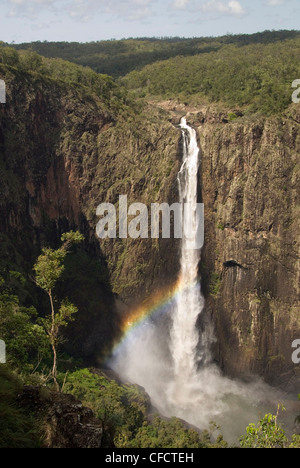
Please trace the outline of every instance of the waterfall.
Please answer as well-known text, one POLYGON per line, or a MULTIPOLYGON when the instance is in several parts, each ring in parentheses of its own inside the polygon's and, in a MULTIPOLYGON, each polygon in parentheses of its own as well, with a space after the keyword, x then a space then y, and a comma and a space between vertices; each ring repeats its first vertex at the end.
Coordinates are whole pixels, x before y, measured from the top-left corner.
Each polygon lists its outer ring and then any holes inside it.
POLYGON ((198 147, 196 131, 187 125, 186 121, 183 117, 180 126, 182 130, 183 146, 183 163, 178 175, 179 195, 179 200, 182 206, 187 205, 189 210, 185 210, 183 235, 181 246, 180 279, 180 293, 177 298, 173 314, 173 320, 171 332, 171 340, 170 347, 174 365, 174 381, 173 385, 174 391, 179 398, 189 398, 185 393, 186 382, 191 381, 197 371, 196 363, 197 357, 196 353, 199 337, 196 325, 197 319, 202 310, 204 305, 204 301, 198 281, 198 267, 200 259, 200 249, 197 248, 195 237, 191 239, 187 228, 197 225, 197 218, 198 173, 200 152, 198 147))
POLYGON ((201 253, 197 239, 191 232, 195 233, 195 226, 200 219, 197 212, 198 184, 198 176, 200 157, 196 131, 187 124, 186 120, 182 119, 180 124, 183 144, 183 162, 178 175, 179 199, 183 213, 183 233, 180 254, 180 272, 178 293, 168 305, 166 313, 170 320, 167 329, 160 314, 155 318, 149 318, 131 332, 113 354, 110 365, 124 380, 143 386, 150 396, 155 407, 166 416, 177 416, 202 429, 208 429, 210 421, 215 421, 222 426, 222 432, 228 440, 233 440, 242 433, 249 421, 257 421, 257 403, 269 390, 259 381, 246 384, 227 378, 213 361, 210 350, 214 337, 212 322, 204 312, 204 298, 201 292, 198 271, 201 253))
POLYGON ((170 335, 170 349, 173 361, 173 378, 169 387, 168 397, 172 405, 186 409, 191 406, 191 399, 195 397, 195 390, 198 396, 197 390, 199 385, 198 378, 199 364, 206 365, 210 362, 209 341, 207 335, 211 330, 209 326, 201 331, 200 336, 197 326, 197 321, 204 307, 204 298, 201 292, 198 270, 201 253, 195 234, 191 236, 189 231, 195 232, 195 226, 199 223, 197 207, 198 197, 198 172, 200 160, 200 150, 198 146, 196 131, 188 125, 184 117, 180 124, 183 142, 183 160, 181 168, 178 174, 179 200, 182 207, 188 207, 184 212, 184 227, 181 245, 180 268, 180 293, 177 297, 172 316, 172 325, 170 335))
POLYGON ((244 385, 223 376, 218 367, 213 363, 210 348, 215 338, 211 321, 204 314, 205 301, 201 291, 198 270, 201 257, 201 250, 195 237, 189 231, 195 232, 194 226, 199 222, 197 211, 198 193, 198 174, 200 159, 200 150, 198 146, 196 131, 187 124, 186 119, 182 118, 180 125, 183 142, 183 162, 178 175, 179 195, 179 200, 182 207, 188 206, 188 210, 184 210, 184 228, 181 246, 180 267, 180 293, 176 298, 172 313, 172 323, 170 333, 170 351, 172 359, 172 368, 165 394, 166 401, 165 406, 169 415, 175 415, 201 428, 208 427, 210 421, 216 421, 223 425, 223 430, 229 439, 239 434, 238 429, 236 434, 232 428, 231 417, 242 433, 243 425, 250 421, 254 413, 253 397, 261 398, 263 392, 259 385, 244 385))

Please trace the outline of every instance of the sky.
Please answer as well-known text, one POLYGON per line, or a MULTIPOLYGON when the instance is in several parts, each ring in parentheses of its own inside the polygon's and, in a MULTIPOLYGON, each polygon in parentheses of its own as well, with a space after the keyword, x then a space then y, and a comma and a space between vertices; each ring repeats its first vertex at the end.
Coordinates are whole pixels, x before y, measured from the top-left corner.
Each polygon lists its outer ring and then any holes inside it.
POLYGON ((187 37, 218 36, 226 34, 253 33, 266 30, 293 29, 299 29, 300 9, 300 0, 72 0, 0 0, 0 40, 10 43, 14 42, 18 43, 36 41, 70 41, 85 42, 134 37, 151 37, 174 36, 187 37))

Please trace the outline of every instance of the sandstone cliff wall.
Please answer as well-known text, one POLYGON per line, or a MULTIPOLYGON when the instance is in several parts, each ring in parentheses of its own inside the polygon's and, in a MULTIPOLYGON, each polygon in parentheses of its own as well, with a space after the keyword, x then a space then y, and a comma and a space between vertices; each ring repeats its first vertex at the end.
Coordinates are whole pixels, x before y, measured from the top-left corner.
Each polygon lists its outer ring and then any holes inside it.
MULTIPOLYGON (((71 272, 62 291, 79 306, 80 314, 70 333, 70 349, 84 356, 94 355, 109 347, 118 329, 120 315, 160 287, 171 284, 178 275, 178 241, 121 239, 101 241, 96 237, 96 207, 104 201, 118 205, 118 196, 128 194, 128 203, 141 202, 148 206, 155 202, 173 202, 178 200, 177 175, 180 165, 180 132, 174 125, 189 109, 181 108, 176 112, 149 105, 135 115, 133 111, 116 115, 106 108, 99 97, 89 94, 83 89, 32 76, 17 76, 12 73, 7 76, 7 104, 0 109, 0 196, 1 266, 14 265, 29 272, 43 244, 55 245, 61 233, 69 229, 80 229, 86 237, 86 245, 79 262, 70 260, 71 272)), ((205 204, 205 241, 200 268, 207 312, 214 322, 217 341, 214 354, 224 371, 234 376, 255 373, 265 376, 271 383, 294 387, 299 379, 299 370, 291 360, 291 342, 299 337, 300 320, 299 287, 300 272, 299 255, 300 230, 299 223, 299 188, 300 114, 297 106, 293 106, 284 116, 271 118, 237 116, 232 121, 224 111, 198 109, 188 114, 188 121, 198 129, 202 158, 199 176, 200 198, 205 204)))
POLYGON ((206 213, 205 229, 206 237, 201 266, 204 288, 207 299, 207 309, 213 318, 218 342, 216 357, 224 371, 234 376, 256 373, 265 377, 270 383, 282 385, 286 388, 296 389, 299 384, 300 369, 292 361, 292 343, 300 334, 300 226, 299 218, 300 177, 300 109, 295 105, 284 116, 271 118, 253 117, 238 117, 232 121, 228 120, 226 114, 207 110, 191 115, 191 120, 197 126, 202 153, 201 178, 201 190, 206 213))

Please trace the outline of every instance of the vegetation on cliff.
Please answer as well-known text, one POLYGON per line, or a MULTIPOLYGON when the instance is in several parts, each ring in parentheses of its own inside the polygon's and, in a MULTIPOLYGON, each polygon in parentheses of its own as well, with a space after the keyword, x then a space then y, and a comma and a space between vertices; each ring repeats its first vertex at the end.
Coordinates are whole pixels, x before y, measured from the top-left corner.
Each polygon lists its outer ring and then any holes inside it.
POLYGON ((117 83, 111 76, 97 73, 90 68, 81 66, 71 62, 67 62, 58 58, 48 59, 38 54, 31 49, 18 52, 13 47, 7 47, 0 41, 0 75, 6 82, 7 91, 9 91, 11 81, 16 78, 25 88, 30 83, 35 88, 40 89, 44 86, 56 88, 56 95, 60 90, 67 94, 71 88, 73 93, 81 96, 82 102, 90 103, 98 98, 99 109, 103 113, 109 114, 112 120, 120 117, 121 113, 139 113, 140 107, 129 95, 125 87, 117 83))
MULTIPOLYGON (((115 203, 121 192, 141 201, 173 198, 176 191, 178 133, 168 121, 170 115, 146 105, 142 98, 174 99, 189 103, 223 102, 234 110, 216 115, 196 115, 195 120, 212 122, 212 127, 203 129, 203 146, 208 156, 203 165, 207 183, 203 194, 213 198, 208 225, 217 226, 219 244, 209 245, 208 280, 212 299, 221 300, 226 276, 240 268, 243 273, 251 270, 225 256, 224 237, 236 232, 240 222, 245 233, 259 233, 260 245, 266 240, 276 264, 283 264, 282 257, 288 258, 282 242, 282 221, 273 215, 277 208, 261 201, 268 198, 267 176, 271 167, 273 203, 283 206, 287 233, 298 218, 294 215, 298 166, 296 160, 298 115, 292 112, 285 123, 287 130, 280 133, 281 118, 253 123, 239 118, 244 113, 280 114, 291 102, 291 83, 300 73, 297 57, 299 53, 299 33, 283 33, 189 41, 173 40, 118 41, 105 44, 107 71, 115 76, 128 75, 118 82, 111 77, 57 58, 42 57, 32 50, 16 52, 14 48, 0 46, 0 74, 8 83, 8 106, 0 111, 0 222, 0 336, 7 344, 8 364, 0 365, 1 413, 3 423, 0 435, 1 446, 26 447, 44 445, 45 427, 42 421, 36 426, 35 412, 20 405, 18 397, 25 385, 37 386, 51 406, 60 393, 48 397, 53 390, 50 375, 52 359, 47 330, 42 325, 50 305, 29 279, 41 248, 45 248, 39 264, 58 248, 60 236, 66 227, 82 228, 87 239, 85 245, 65 259, 66 268, 57 284, 57 302, 68 296, 78 309, 58 364, 58 372, 53 375, 63 389, 92 409, 103 431, 101 438, 103 446, 172 448, 227 446, 221 437, 214 442, 209 432, 200 435, 176 419, 169 421, 148 414, 149 399, 139 387, 120 384, 85 368, 86 362, 110 348, 113 334, 119 327, 110 302, 116 297, 126 302, 132 295, 148 294, 151 287, 176 272, 174 252, 169 244, 133 243, 129 240, 108 241, 99 247, 93 239, 97 204, 105 200, 115 203), (254 205, 264 214, 261 225, 251 215, 251 199, 247 207, 240 202, 247 174, 247 195, 261 194, 254 205), (285 157, 283 163, 273 157, 276 146, 285 157), (113 46, 121 51, 113 59, 109 58, 113 46), (226 178, 237 181, 235 185, 226 184, 226 178), (254 137, 244 142, 243 134, 254 137), (263 180, 257 185, 257 172, 263 180), (232 207, 231 200, 240 201, 232 207), (92 338, 99 348, 93 347, 92 338)), ((263 328, 267 317, 273 324, 279 319, 287 326, 286 313, 295 324, 296 308, 285 309, 285 303, 278 305, 279 294, 270 285, 270 276, 262 270, 249 298, 253 313, 236 318, 240 310, 237 302, 230 337, 236 333, 249 362, 257 361, 257 338, 265 338, 255 327, 263 328)), ((273 416, 267 415, 256 427, 250 426, 241 444, 245 446, 264 446, 266 438, 270 446, 288 446, 288 442, 273 416)), ((269 253, 253 244, 258 260, 267 265, 269 253)), ((273 356, 268 355, 270 369, 279 356, 276 348, 273 356)), ((63 45, 61 50, 70 50, 69 60, 74 60, 74 49, 63 45)), ((89 64, 96 69, 100 59, 97 55, 89 64)), ((233 301, 232 295, 226 303, 229 311, 233 301)), ((54 45, 38 45, 48 51, 54 45)), ((278 276, 277 286, 286 284, 278 276)), ((265 364, 260 354, 260 366, 265 364)), ((295 437, 292 444, 300 444, 295 437)))

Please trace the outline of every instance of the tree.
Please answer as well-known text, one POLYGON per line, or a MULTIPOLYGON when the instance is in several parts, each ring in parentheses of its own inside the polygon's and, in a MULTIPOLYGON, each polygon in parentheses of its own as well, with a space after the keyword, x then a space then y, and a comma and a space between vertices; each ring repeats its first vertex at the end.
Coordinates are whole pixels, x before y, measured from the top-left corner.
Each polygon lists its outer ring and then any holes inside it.
POLYGON ((259 421, 257 425, 251 423, 247 428, 247 434, 240 439, 240 443, 243 448, 284 448, 288 445, 288 440, 286 436, 284 431, 278 422, 278 417, 280 406, 278 404, 278 410, 276 415, 267 414, 259 421))
POLYGON ((64 261, 72 244, 77 244, 83 241, 84 237, 78 232, 71 232, 63 234, 61 238, 62 246, 56 250, 49 248, 44 248, 41 255, 38 258, 34 268, 36 276, 35 279, 36 284, 47 293, 49 298, 51 311, 50 315, 40 320, 48 335, 52 350, 53 358, 53 364, 51 374, 58 391, 60 390, 57 378, 57 349, 59 342, 61 328, 66 327, 73 319, 73 315, 79 310, 67 300, 62 301, 60 308, 56 311, 53 294, 53 290, 57 282, 61 276, 64 270, 64 261))
POLYGON ((12 48, 8 47, 3 47, 1 43, 0 44, 0 59, 1 63, 11 66, 17 66, 19 63, 19 56, 16 50, 12 48))
POLYGON ((19 56, 20 62, 21 65, 24 70, 29 71, 34 71, 39 72, 42 70, 43 58, 34 51, 32 50, 28 50, 26 51, 22 51, 19 56))
POLYGON ((43 358, 50 356, 49 344, 45 331, 37 322, 37 310, 33 307, 23 307, 17 294, 17 288, 14 287, 14 281, 25 281, 22 275, 14 271, 10 271, 6 276, 1 274, 0 277, 0 338, 4 340, 6 344, 7 358, 7 363, 24 372, 31 372, 38 367, 43 358))

